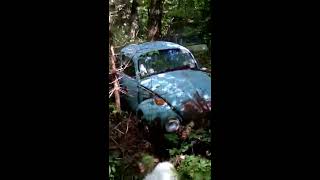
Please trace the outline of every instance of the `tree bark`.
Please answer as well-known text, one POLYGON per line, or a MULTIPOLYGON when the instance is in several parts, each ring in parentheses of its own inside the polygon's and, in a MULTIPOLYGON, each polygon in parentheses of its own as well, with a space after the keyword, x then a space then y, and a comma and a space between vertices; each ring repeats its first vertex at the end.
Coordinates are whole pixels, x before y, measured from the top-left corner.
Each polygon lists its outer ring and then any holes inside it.
POLYGON ((116 60, 114 52, 113 45, 111 45, 109 46, 110 50, 110 56, 112 69, 112 73, 113 81, 114 81, 113 85, 114 93, 113 91, 115 98, 116 109, 119 113, 121 111, 120 94, 119 92, 120 88, 119 82, 118 79, 116 63, 115 64, 116 60))
POLYGON ((137 10, 138 4, 137 0, 133 0, 131 8, 131 24, 130 35, 132 40, 134 40, 136 37, 138 30, 139 26, 138 25, 138 12, 137 10))
POLYGON ((118 79, 116 63, 116 58, 114 53, 114 49, 112 44, 113 42, 113 38, 111 30, 112 19, 109 13, 109 61, 111 64, 112 79, 113 85, 113 91, 115 99, 116 110, 119 112, 121 111, 120 96, 120 91, 119 93, 120 87, 118 79))
POLYGON ((150 4, 148 12, 148 18, 149 16, 148 23, 148 40, 151 41, 158 40, 161 36, 161 23, 163 12, 163 0, 150 0, 150 4))

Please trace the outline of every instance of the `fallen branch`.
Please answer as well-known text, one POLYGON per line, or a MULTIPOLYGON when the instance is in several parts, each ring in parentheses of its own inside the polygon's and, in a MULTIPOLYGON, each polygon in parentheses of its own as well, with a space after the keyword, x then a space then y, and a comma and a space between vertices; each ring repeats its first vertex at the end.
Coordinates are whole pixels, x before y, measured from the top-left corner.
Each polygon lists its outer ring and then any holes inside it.
POLYGON ((116 127, 115 130, 116 130, 122 134, 126 134, 124 133, 118 129, 116 127))
POLYGON ((117 124, 113 129, 117 128, 121 123, 121 122, 117 124))
POLYGON ((120 150, 121 149, 119 144, 111 137, 110 137, 113 142, 118 146, 119 146, 120 150))
POLYGON ((129 126, 128 128, 129 123, 129 119, 128 118, 127 122, 126 135, 128 131, 129 126))

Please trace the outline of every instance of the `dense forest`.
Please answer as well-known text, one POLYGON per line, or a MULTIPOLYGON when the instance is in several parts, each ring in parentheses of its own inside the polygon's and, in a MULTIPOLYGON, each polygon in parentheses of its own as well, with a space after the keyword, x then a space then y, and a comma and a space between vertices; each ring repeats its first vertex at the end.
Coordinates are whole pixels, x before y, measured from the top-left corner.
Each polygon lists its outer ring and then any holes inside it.
MULTIPOLYGON (((134 113, 129 110, 124 110, 120 102, 121 86, 117 80, 117 71, 121 70, 116 63, 119 50, 129 44, 146 42, 151 41, 168 41, 176 43, 188 48, 199 62, 201 65, 210 69, 211 65, 211 28, 210 24, 213 24, 211 17, 211 4, 210 0, 109 0, 108 4, 109 10, 108 14, 109 20, 109 35, 108 39, 109 55, 109 97, 108 101, 109 107, 109 179, 142 179, 161 160, 152 153, 151 149, 153 144, 145 140, 138 127, 137 120, 134 113)), ((170 161, 174 164, 181 179, 211 179, 211 160, 215 157, 209 150, 211 146, 211 130, 206 129, 190 130, 188 131, 189 138, 184 140, 178 139, 175 135, 169 134, 166 137, 172 148, 168 149, 170 156, 170 161)))

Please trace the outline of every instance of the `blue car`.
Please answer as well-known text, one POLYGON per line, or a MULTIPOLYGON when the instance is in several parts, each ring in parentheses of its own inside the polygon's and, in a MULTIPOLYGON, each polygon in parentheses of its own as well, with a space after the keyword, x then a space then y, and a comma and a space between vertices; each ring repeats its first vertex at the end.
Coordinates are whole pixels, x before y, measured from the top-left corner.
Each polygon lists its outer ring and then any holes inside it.
POLYGON ((171 42, 159 41, 149 42, 139 44, 133 44, 127 46, 120 50, 119 58, 123 71, 120 72, 120 85, 124 93, 120 96, 124 103, 135 112, 138 119, 148 126, 159 128, 168 133, 177 132, 180 127, 193 122, 195 126, 201 127, 204 124, 208 125, 211 112, 211 78, 207 72, 200 68, 198 63, 190 51, 186 48, 180 45, 171 42))

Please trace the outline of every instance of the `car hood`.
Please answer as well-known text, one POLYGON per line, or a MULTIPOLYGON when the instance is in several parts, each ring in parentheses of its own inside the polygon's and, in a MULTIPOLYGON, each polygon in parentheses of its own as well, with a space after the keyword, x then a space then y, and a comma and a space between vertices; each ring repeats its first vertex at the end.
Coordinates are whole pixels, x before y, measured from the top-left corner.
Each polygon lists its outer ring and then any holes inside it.
POLYGON ((189 70, 179 70, 168 72, 163 73, 151 76, 146 78, 141 81, 141 85, 142 85, 155 92, 158 94, 173 106, 177 110, 182 114, 184 119, 191 119, 195 118, 199 115, 211 111, 211 78, 204 72, 196 70, 189 70))

